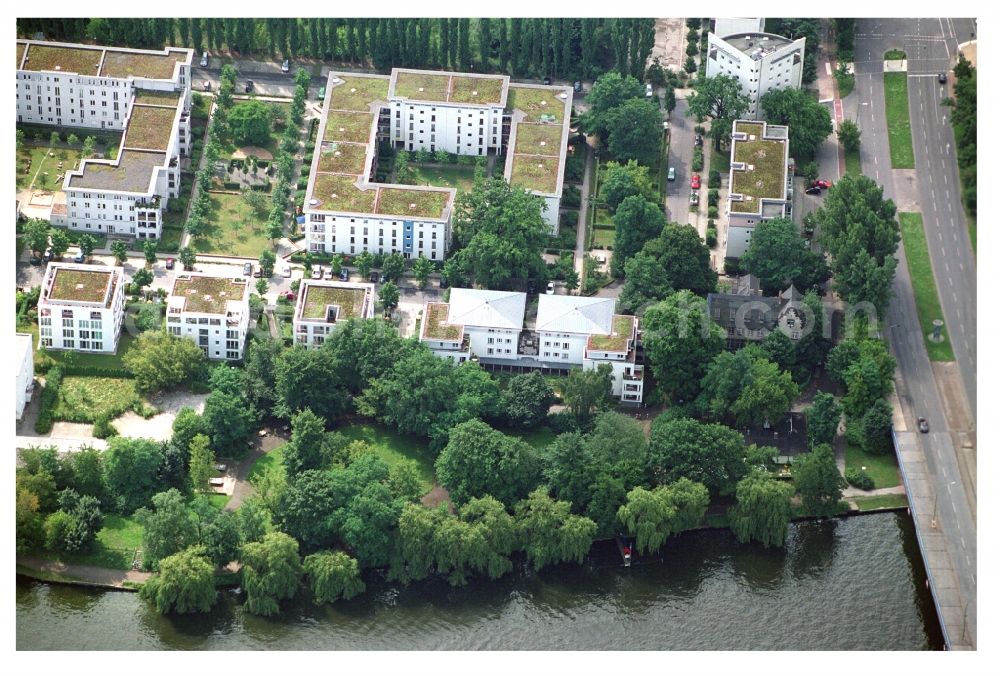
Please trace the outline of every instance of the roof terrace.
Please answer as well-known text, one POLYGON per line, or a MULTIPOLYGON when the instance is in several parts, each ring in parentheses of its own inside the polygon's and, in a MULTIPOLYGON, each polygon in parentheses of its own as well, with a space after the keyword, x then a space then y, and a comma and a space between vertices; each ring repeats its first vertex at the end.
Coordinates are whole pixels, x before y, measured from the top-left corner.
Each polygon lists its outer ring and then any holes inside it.
POLYGON ((372 287, 368 285, 319 284, 311 281, 303 281, 303 289, 304 299, 299 308, 299 318, 303 320, 323 321, 332 323, 358 317, 365 317, 372 300, 372 287))
POLYGON ((760 122, 735 121, 734 126, 734 137, 732 143, 730 176, 731 194, 744 196, 742 200, 730 200, 730 212, 761 214, 761 200, 784 200, 786 196, 787 142, 784 138, 770 138, 767 124, 760 122))
POLYGON ((422 338, 434 340, 457 341, 461 338, 464 328, 460 325, 447 323, 450 309, 449 303, 436 303, 428 302, 422 329, 422 338))
POLYGON ((167 158, 165 153, 134 150, 124 150, 114 162, 86 160, 82 163, 79 176, 74 172, 70 177, 69 187, 130 192, 145 192, 149 190, 152 179, 152 171, 156 168, 164 166, 167 158))
POLYGON ((612 322, 612 331, 611 335, 592 334, 588 340, 588 350, 611 352, 627 352, 629 342, 632 337, 635 324, 635 316, 614 315, 612 322))

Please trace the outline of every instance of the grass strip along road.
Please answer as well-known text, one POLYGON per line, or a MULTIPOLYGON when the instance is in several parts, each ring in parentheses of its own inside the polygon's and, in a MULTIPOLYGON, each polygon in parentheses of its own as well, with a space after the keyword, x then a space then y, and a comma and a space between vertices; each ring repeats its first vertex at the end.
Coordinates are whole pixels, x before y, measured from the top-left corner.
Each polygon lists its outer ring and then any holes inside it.
POLYGON ((947 333, 947 327, 942 327, 942 340, 939 344, 929 340, 928 336, 933 330, 933 319, 944 319, 932 269, 921 214, 900 212, 899 217, 900 227, 920 322, 928 355, 931 361, 953 361, 955 357, 947 333))
POLYGON ((907 74, 903 72, 884 73, 885 106, 890 148, 891 163, 892 169, 913 169, 915 165, 908 106, 907 74))

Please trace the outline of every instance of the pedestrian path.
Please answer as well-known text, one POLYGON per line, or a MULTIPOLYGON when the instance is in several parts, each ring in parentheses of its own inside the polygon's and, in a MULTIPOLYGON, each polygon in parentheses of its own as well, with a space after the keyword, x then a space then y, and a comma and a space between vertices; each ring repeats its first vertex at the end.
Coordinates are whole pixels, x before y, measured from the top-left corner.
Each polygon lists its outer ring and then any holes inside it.
POLYGON ((121 570, 92 566, 73 564, 48 560, 32 556, 17 557, 16 561, 19 572, 29 575, 36 573, 40 579, 50 579, 55 576, 64 580, 86 584, 123 589, 128 589, 130 585, 141 585, 150 579, 152 573, 133 570, 121 570))

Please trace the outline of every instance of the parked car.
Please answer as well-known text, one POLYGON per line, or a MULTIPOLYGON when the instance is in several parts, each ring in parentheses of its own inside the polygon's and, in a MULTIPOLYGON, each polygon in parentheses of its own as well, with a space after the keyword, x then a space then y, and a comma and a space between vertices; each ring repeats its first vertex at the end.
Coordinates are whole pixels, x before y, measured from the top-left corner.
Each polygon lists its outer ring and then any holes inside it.
POLYGON ((547 283, 546 290, 546 294, 549 295, 553 295, 554 293, 554 284, 551 280, 547 283))
POLYGON ((929 425, 927 420, 923 417, 918 417, 918 428, 921 433, 929 433, 929 425))
POLYGON ((821 194, 822 190, 819 186, 811 186, 805 190, 805 193, 809 195, 816 195, 821 194))
POLYGON ((203 90, 206 91, 210 91, 211 89, 211 85, 210 81, 207 80, 203 82, 203 90))
POLYGON ((697 190, 692 190, 690 194, 689 203, 692 205, 697 205, 699 202, 699 194, 697 190))
POLYGON ((215 464, 215 470, 218 472, 225 472, 228 468, 226 464, 222 463, 219 463, 215 464))
POLYGON ((285 59, 282 64, 281 67, 281 72, 286 74, 290 72, 290 67, 289 60, 285 59))
POLYGON ((575 93, 581 93, 583 92, 583 88, 582 83, 581 81, 575 81, 573 84, 573 89, 575 93))
POLYGON ((263 271, 261 267, 259 266, 254 266, 253 276, 256 278, 262 278, 263 276, 263 271))
POLYGON ((175 259, 171 257, 168 257, 165 262, 165 269, 169 270, 173 270, 175 267, 175 259))
POLYGON ((42 260, 36 256, 32 255, 31 257, 30 255, 29 261, 30 265, 40 265, 42 262, 42 260))
POLYGON ((696 147, 701 147, 703 144, 703 137, 700 133, 695 135, 694 143, 696 147))
POLYGON ((379 281, 378 283, 382 284, 386 283, 386 277, 384 274, 380 274, 379 277, 379 281))
POLYGON ((43 253, 42 260, 47 263, 53 259, 53 253, 51 249, 45 249, 47 250, 43 253))
POLYGON ((247 80, 246 84, 245 85, 245 93, 250 93, 254 88, 254 84, 252 80, 247 80))
MULTIPOLYGON (((330 267, 330 268, 326 270, 324 275, 325 279, 330 280, 334 279, 334 271, 333 267, 330 267)), ((339 271, 338 274, 339 276, 339 271)))
POLYGON ((73 258, 73 262, 78 263, 84 263, 85 259, 85 257, 83 253, 81 253, 83 252, 79 253, 73 258))
POLYGON ((938 81, 943 84, 947 83, 947 74, 943 72, 938 74, 938 81))
POLYGON ((349 269, 343 266, 340 271, 339 277, 340 281, 345 281, 343 282, 349 281, 349 269))
POLYGON ((822 179, 818 179, 812 182, 811 187, 818 187, 822 189, 827 189, 832 186, 832 182, 822 179))
POLYGON ((653 94, 653 89, 652 84, 648 83, 647 82, 646 87, 645 96, 648 98, 652 98, 653 94))
POLYGON ((670 167, 668 168, 667 179, 669 181, 674 181, 676 178, 676 174, 675 169, 674 167, 670 167))
POLYGON ((311 278, 314 280, 322 279, 323 274, 323 270, 321 266, 314 266, 311 273, 311 278))
POLYGON ((292 269, 290 265, 285 265, 282 269, 282 276, 285 278, 291 278, 292 274, 292 269))
POLYGON ((374 271, 372 271, 369 276, 369 279, 371 283, 377 283, 379 278, 378 272, 374 271))
POLYGON ((543 80, 543 84, 546 85, 551 85, 551 81, 552 82, 550 77, 546 76, 543 80))
POLYGON ((204 68, 208 66, 209 64, 208 56, 208 52, 203 52, 200 61, 200 67, 204 68))
POLYGON ((700 189, 701 181, 700 174, 694 173, 691 179, 691 188, 694 190, 700 189))
POLYGON ((253 267, 252 263, 248 262, 243 265, 243 276, 252 276, 253 272, 253 267))
POLYGON ((291 301, 295 300, 295 293, 291 291, 284 292, 284 296, 287 300, 291 301))

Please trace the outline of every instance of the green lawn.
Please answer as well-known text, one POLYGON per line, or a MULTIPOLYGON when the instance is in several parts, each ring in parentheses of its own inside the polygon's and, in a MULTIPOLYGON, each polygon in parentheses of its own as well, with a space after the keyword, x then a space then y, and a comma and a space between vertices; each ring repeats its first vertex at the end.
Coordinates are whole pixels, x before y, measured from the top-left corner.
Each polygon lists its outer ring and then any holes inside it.
POLYGON ((68 554, 55 557, 49 552, 42 554, 49 558, 58 558, 64 562, 123 570, 130 570, 135 550, 141 547, 142 542, 143 528, 134 518, 110 514, 104 516, 103 528, 97 533, 96 540, 90 553, 68 554))
POLYGON ((709 155, 709 171, 718 171, 722 175, 728 175, 730 164, 730 153, 723 151, 716 151, 713 144, 710 140, 703 145, 709 155))
POLYGON ((933 331, 933 319, 943 319, 938 293, 931 265, 921 214, 900 212, 899 219, 902 237, 922 331, 929 358, 933 361, 954 361, 955 357, 947 335, 947 327, 942 327, 943 342, 938 343, 932 342, 927 336, 933 331))
POLYGON ((970 237, 974 255, 974 257, 977 253, 977 226, 976 219, 967 213, 967 218, 970 237))
POLYGON ((220 511, 224 508, 229 501, 231 496, 223 494, 212 493, 206 495, 208 501, 211 506, 220 511))
POLYGON ((434 484, 434 460, 424 443, 401 435, 380 426, 369 424, 354 424, 335 430, 352 440, 362 440, 370 445, 373 452, 390 466, 397 464, 405 460, 411 460, 416 463, 422 486, 428 492, 434 484))
POLYGON ((62 148, 50 149, 50 147, 32 146, 26 144, 17 154, 16 167, 16 185, 18 189, 28 188, 34 180, 33 188, 51 191, 58 191, 62 189, 65 172, 77 167, 80 157, 80 151, 76 149, 62 148), (59 168, 58 163, 63 162, 63 169, 59 168))
POLYGON ((611 225, 613 228, 613 216, 607 207, 596 208, 596 212, 594 218, 594 225, 611 225))
POLYGON ((845 150, 845 163, 846 173, 850 175, 860 176, 862 174, 860 156, 860 150, 858 149, 851 151, 845 150))
POLYGON ((59 400, 53 412, 53 419, 73 422, 88 423, 94 422, 102 415, 106 415, 110 418, 114 418, 133 408, 141 400, 135 389, 134 381, 130 379, 117 378, 65 376, 59 391, 59 400))
POLYGON ((266 473, 271 466, 282 467, 283 447, 280 447, 267 453, 254 462, 248 474, 248 480, 252 483, 258 478, 266 473))
POLYGON ((852 92, 855 85, 855 78, 853 74, 848 73, 843 75, 835 74, 835 78, 837 83, 839 95, 842 98, 846 97, 852 92))
POLYGON ((468 192, 472 189, 475 170, 473 166, 443 166, 432 164, 419 164, 414 162, 409 165, 414 171, 416 179, 414 185, 424 185, 455 188, 460 192, 468 192))
POLYGON ((895 455, 891 452, 884 455, 868 455, 859 447, 848 444, 846 450, 846 467, 864 467, 867 474, 872 477, 876 489, 898 486, 901 482, 898 471, 895 455))
MULTIPOLYGON (((193 239, 193 247, 197 252, 257 258, 263 250, 273 250, 272 242, 268 236, 266 224, 267 214, 255 215, 241 195, 211 192, 210 197, 210 206, 205 229, 202 235, 193 239)), ((270 209, 270 198, 265 203, 270 209)))
POLYGON ((892 169, 911 169, 915 167, 915 163, 908 107, 907 74, 898 72, 884 73, 884 90, 886 115, 889 138, 892 169))
MULTIPOLYGON (((44 353, 58 364, 81 366, 89 366, 99 368, 120 369, 124 368, 120 360, 135 339, 133 335, 123 328, 119 336, 118 349, 115 354, 96 354, 68 351, 49 350, 44 353)), ((38 346, 38 323, 34 322, 29 325, 19 326, 17 331, 33 335, 34 344, 38 346)), ((35 364, 37 365, 42 354, 42 350, 35 350, 35 364)))
POLYGON ((548 427, 541 427, 536 429, 526 430, 503 430, 506 434, 518 437, 523 440, 536 449, 542 449, 554 441, 557 435, 548 427))
POLYGON ((868 497, 861 497, 852 499, 861 511, 890 508, 901 508, 909 506, 908 500, 906 494, 892 494, 888 495, 880 495, 868 497))
POLYGON ((614 237, 615 233, 614 229, 598 228, 595 227, 593 231, 593 236, 592 247, 612 248, 614 244, 614 237))
POLYGON ((906 60, 906 54, 904 51, 897 49, 893 49, 888 51, 884 53, 884 60, 906 60))

